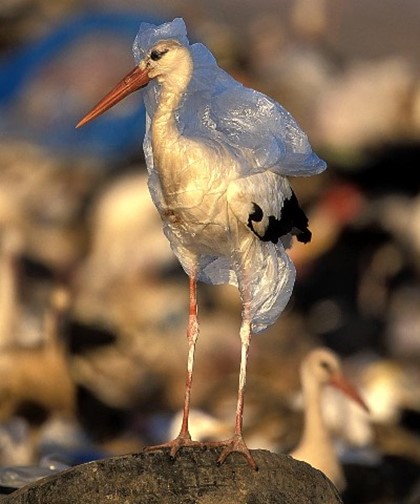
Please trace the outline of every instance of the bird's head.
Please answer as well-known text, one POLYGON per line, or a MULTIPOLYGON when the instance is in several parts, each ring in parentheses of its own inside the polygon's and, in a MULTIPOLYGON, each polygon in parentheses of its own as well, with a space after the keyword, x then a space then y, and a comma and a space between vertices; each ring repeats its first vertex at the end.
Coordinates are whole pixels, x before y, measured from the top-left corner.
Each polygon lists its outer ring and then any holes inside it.
POLYGON ((112 107, 133 92, 147 85, 153 78, 162 83, 167 82, 171 84, 172 89, 184 90, 191 76, 192 68, 192 60, 189 49, 176 40, 162 40, 153 45, 140 61, 136 67, 131 71, 109 92, 94 106, 92 110, 85 115, 76 127, 80 127, 94 119, 112 107))
POLYGON ((175 78, 181 74, 190 74, 192 69, 192 62, 189 49, 175 40, 163 40, 154 45, 145 58, 141 61, 139 65, 146 69, 148 77, 151 79, 156 78, 159 82, 163 82, 168 79, 175 78))
POLYGON ((358 392, 344 375, 339 357, 331 351, 325 348, 318 348, 309 353, 302 363, 301 370, 302 381, 313 385, 317 384, 321 386, 330 385, 338 389, 362 407, 366 412, 370 411, 358 392))

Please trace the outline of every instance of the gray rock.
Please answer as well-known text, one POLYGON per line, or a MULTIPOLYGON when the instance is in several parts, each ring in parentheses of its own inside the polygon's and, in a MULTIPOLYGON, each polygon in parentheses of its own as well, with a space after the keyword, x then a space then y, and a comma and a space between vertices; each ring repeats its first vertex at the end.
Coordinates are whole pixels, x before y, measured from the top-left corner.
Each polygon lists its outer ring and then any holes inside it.
POLYGON ((220 467, 216 463, 220 448, 183 448, 173 461, 166 450, 160 450, 105 459, 76 466, 57 475, 45 478, 14 492, 2 500, 2 504, 181 504, 334 504, 342 503, 336 488, 321 472, 302 462, 297 461, 288 456, 275 454, 262 450, 251 450, 259 469, 255 471, 249 466, 243 456, 237 453, 231 454, 220 467))

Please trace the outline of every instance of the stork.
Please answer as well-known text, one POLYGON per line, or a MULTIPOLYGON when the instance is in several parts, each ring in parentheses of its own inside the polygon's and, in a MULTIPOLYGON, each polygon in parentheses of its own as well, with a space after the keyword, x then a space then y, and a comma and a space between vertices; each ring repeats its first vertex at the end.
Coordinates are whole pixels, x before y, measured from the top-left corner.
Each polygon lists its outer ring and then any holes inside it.
POLYGON ((294 458, 308 463, 323 472, 335 485, 339 491, 344 491, 346 483, 342 467, 332 441, 329 431, 322 414, 322 390, 326 385, 330 385, 338 389, 362 407, 368 413, 368 408, 359 394, 344 375, 339 357, 327 348, 317 348, 309 353, 303 361, 301 365, 300 371, 304 403, 304 427, 302 436, 296 448, 289 454, 294 458))
POLYGON ((159 26, 142 23, 132 48, 137 65, 78 123, 78 128, 98 116, 135 90, 145 87, 144 98, 147 113, 144 149, 149 176, 148 183, 152 198, 162 218, 164 231, 174 252, 189 277, 188 363, 182 425, 178 438, 154 448, 168 447, 173 458, 180 447, 201 444, 190 439, 188 424, 195 347, 199 331, 197 301, 197 280, 212 284, 228 283, 238 287, 242 305, 240 332, 241 348, 238 392, 234 433, 231 439, 217 442, 223 449, 217 463, 222 463, 232 451, 241 452, 253 468, 257 468, 242 435, 245 384, 248 353, 251 335, 260 332, 276 321, 291 296, 296 271, 284 248, 291 246, 292 235, 305 244, 311 237, 307 219, 286 177, 315 175, 323 171, 327 166, 312 150, 307 137, 289 113, 275 101, 261 93, 243 86, 219 67, 209 50, 199 42, 190 46, 184 21, 179 18, 159 26))

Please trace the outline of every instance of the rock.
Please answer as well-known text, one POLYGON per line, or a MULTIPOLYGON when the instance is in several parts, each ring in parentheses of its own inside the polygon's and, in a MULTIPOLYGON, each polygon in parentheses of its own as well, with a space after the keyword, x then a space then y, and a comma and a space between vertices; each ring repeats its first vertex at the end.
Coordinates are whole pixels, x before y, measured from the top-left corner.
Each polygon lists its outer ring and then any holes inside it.
POLYGON ((4 498, 1 504, 96 504, 100 503, 119 504, 304 504, 336 504, 342 502, 335 487, 321 472, 302 462, 297 461, 288 456, 275 454, 264 450, 251 450, 259 469, 255 471, 250 467, 242 455, 234 453, 219 467, 216 463, 221 448, 197 448, 182 448, 173 461, 166 450, 160 450, 104 459, 76 466, 55 476, 48 477, 26 486, 4 498))

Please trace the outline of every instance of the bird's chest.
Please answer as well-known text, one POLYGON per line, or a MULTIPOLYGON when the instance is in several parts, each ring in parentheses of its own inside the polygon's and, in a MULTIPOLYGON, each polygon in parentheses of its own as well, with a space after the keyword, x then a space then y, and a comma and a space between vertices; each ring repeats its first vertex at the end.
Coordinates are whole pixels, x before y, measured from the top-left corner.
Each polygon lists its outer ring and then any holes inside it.
POLYGON ((190 145, 180 149, 166 149, 154 156, 154 161, 158 174, 162 196, 161 215, 166 225, 176 234, 186 247, 193 248, 201 253, 214 252, 216 248, 224 248, 227 240, 228 222, 226 193, 229 177, 223 176, 219 169, 214 155, 206 155, 190 145))

